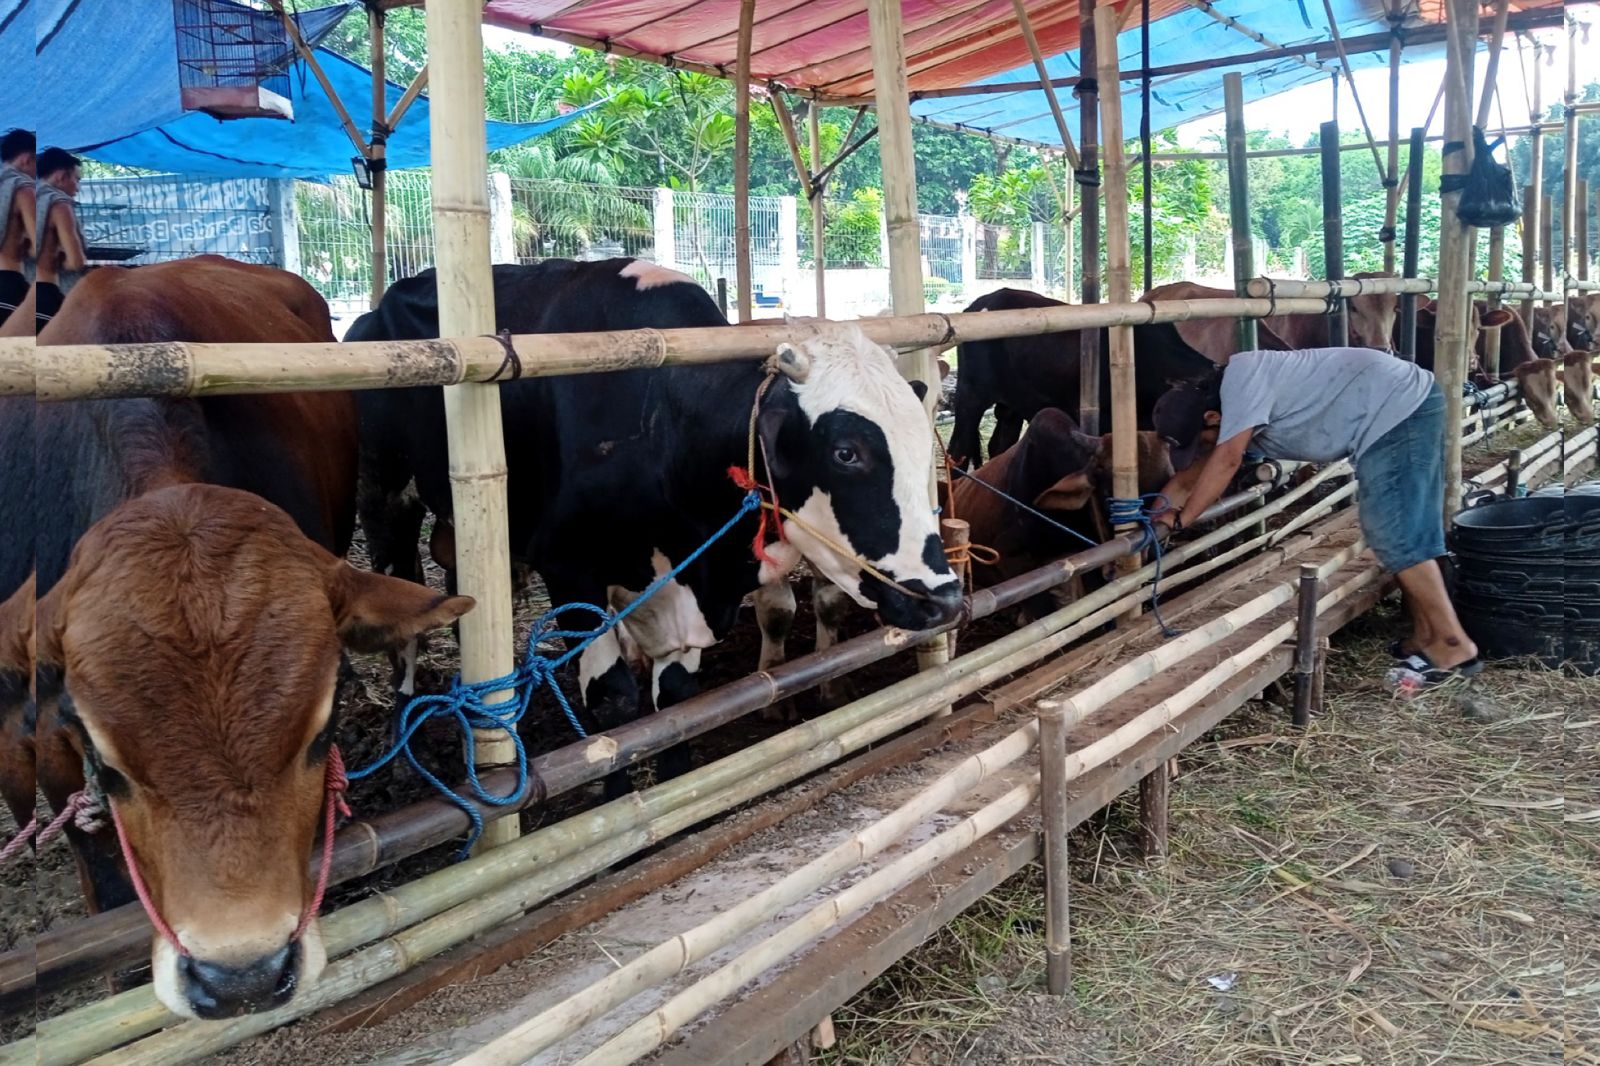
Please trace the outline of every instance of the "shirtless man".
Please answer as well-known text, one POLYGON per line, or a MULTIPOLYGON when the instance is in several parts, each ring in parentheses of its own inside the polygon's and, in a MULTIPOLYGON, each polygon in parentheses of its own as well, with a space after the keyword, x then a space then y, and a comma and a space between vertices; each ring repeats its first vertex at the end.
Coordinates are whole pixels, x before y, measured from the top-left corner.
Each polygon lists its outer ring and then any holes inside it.
POLYGON ((49 148, 38 156, 36 190, 39 239, 36 292, 36 326, 41 332, 60 307, 64 299, 63 273, 79 274, 87 268, 86 242, 77 218, 74 199, 79 187, 81 161, 61 148, 49 148))
POLYGON ((0 324, 4 323, 26 297, 29 285, 24 266, 33 256, 37 245, 34 184, 36 140, 32 131, 12 128, 0 140, 0 324))

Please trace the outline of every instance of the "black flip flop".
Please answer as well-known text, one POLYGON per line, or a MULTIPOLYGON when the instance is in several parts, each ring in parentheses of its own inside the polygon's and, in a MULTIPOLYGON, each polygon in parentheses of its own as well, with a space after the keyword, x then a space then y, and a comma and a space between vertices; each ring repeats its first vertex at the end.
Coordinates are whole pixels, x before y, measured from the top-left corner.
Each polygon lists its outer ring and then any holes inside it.
POLYGON ((1455 679, 1471 678, 1483 670, 1484 664, 1480 658, 1476 657, 1450 668, 1438 668, 1423 654, 1419 652, 1408 657, 1404 662, 1405 668, 1420 677, 1424 687, 1433 687, 1455 679))
POLYGON ((1404 640, 1397 639, 1387 644, 1387 649, 1389 656, 1393 659, 1403 663, 1414 655, 1415 653, 1404 651, 1404 640))

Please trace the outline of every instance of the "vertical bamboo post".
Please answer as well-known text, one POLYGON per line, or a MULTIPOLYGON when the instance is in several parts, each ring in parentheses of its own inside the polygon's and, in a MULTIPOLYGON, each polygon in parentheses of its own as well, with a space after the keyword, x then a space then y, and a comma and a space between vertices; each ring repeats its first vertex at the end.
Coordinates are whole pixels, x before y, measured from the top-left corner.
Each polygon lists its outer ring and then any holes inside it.
POLYGON ((1513 499, 1524 495, 1520 489, 1522 480, 1523 454, 1522 449, 1514 449, 1507 458, 1507 476, 1505 494, 1513 499))
POLYGON ((1497 0, 1495 16, 1488 53, 1484 78, 1475 120, 1477 126, 1484 129, 1488 128, 1492 104, 1497 90, 1498 75, 1509 13, 1509 0, 1497 0))
MULTIPOLYGON (((1225 112, 1225 140, 1228 166, 1230 222, 1235 290, 1238 296, 1247 296, 1247 287, 1255 272, 1251 234, 1249 186, 1249 168, 1243 108, 1242 74, 1228 71, 1223 77, 1225 112)), ((1240 317, 1237 324, 1237 347, 1241 352, 1258 348, 1256 319, 1240 317)))
MULTIPOLYGON (((1107 292, 1111 302, 1124 303, 1132 301, 1131 253, 1129 232, 1127 172, 1120 91, 1101 93, 1100 104, 1106 221, 1107 292)), ((1124 500, 1138 498, 1136 384, 1132 326, 1113 326, 1108 331, 1110 373, 1113 495, 1124 500)), ((1120 66, 1117 51, 1118 13, 1110 7, 1096 10, 1094 29, 1097 51, 1097 82, 1112 87, 1120 86, 1120 66)), ((1119 560, 1118 570, 1131 573, 1140 563, 1133 555, 1119 560)), ((1130 531, 1133 526, 1122 526, 1120 532, 1130 531)), ((1139 617, 1137 611, 1132 611, 1129 620, 1139 617)))
POLYGON ((741 0, 739 12, 735 91, 735 152, 734 185, 736 296, 739 322, 749 322, 753 316, 753 297, 749 214, 750 142, 750 98, 751 54, 755 0, 741 0))
POLYGON ((376 308, 385 294, 387 283, 386 224, 386 142, 388 134, 385 69, 386 53, 384 40, 385 12, 374 5, 369 12, 371 46, 372 122, 367 162, 371 183, 371 307, 376 308))
MULTIPOLYGON (((1424 128, 1412 128, 1408 152, 1407 207, 1404 237, 1404 254, 1403 277, 1414 278, 1418 275, 1420 242, 1422 165, 1425 136, 1424 128)), ((1414 361, 1416 352, 1417 300, 1416 294, 1403 294, 1400 298, 1401 331, 1400 336, 1400 356, 1408 361, 1414 361)))
MULTIPOLYGON (((1531 283, 1538 280, 1538 266, 1540 259, 1540 208, 1543 180, 1544 135, 1541 126, 1543 119, 1542 84, 1542 47, 1534 42, 1529 144, 1530 154, 1528 185, 1525 190, 1522 243, 1523 259, 1523 281, 1531 283)), ((1521 311, 1524 322, 1531 324, 1534 301, 1527 299, 1522 302, 1521 311)))
POLYGON ((1050 995, 1063 996, 1070 990, 1072 971, 1070 932, 1070 885, 1066 780, 1067 730, 1064 705, 1059 701, 1045 700, 1038 703, 1039 743, 1041 774, 1040 795, 1045 875, 1047 962, 1047 989, 1050 995))
POLYGON ((1063 153, 1063 161, 1066 167, 1065 183, 1063 199, 1063 297, 1070 303, 1076 284, 1075 272, 1076 268, 1075 261, 1076 253, 1074 237, 1076 187, 1071 164, 1063 153))
POLYGON ((1404 20, 1403 0, 1390 0, 1389 14, 1390 26, 1389 71, 1387 173, 1380 175, 1386 191, 1385 222, 1380 234, 1384 249, 1384 272, 1393 275, 1396 265, 1396 228, 1400 195, 1399 178, 1400 110, 1399 106, 1400 78, 1403 42, 1400 30, 1404 20))
MULTIPOLYGON (((970 523, 964 519, 946 518, 940 520, 941 539, 947 558, 963 589, 968 588, 971 563, 970 549, 971 541, 970 523)), ((948 646, 947 656, 954 657, 957 653, 956 636, 953 632, 945 635, 948 646)))
POLYGON ((1154 247, 1153 236, 1153 176, 1151 115, 1152 93, 1150 24, 1151 19, 1150 0, 1141 0, 1141 71, 1140 88, 1141 114, 1139 132, 1141 176, 1141 200, 1142 242, 1141 247, 1143 291, 1147 292, 1154 287, 1153 262, 1154 247))
MULTIPOLYGON (((1344 275, 1340 134, 1337 121, 1322 123, 1320 130, 1321 174, 1324 250, 1324 276, 1326 280, 1342 279, 1344 275)), ((1347 301, 1340 296, 1331 301, 1331 312, 1327 317, 1327 334, 1329 347, 1345 347, 1349 343, 1347 301)))
MULTIPOLYGON (((1462 381, 1469 354, 1468 318, 1472 299, 1465 290, 1471 251, 1468 231, 1456 215, 1460 194, 1457 190, 1443 195, 1440 228, 1439 296, 1435 342, 1435 375, 1446 402, 1444 441, 1445 454, 1443 515, 1446 523, 1458 509, 1461 492, 1461 463, 1462 381)), ((1473 97, 1473 69, 1478 31, 1478 0, 1447 0, 1447 59, 1444 86, 1444 133, 1447 144, 1461 147, 1444 155, 1444 174, 1466 174, 1472 161, 1471 108, 1473 97)))
MULTIPOLYGON (((1095 30, 1096 0, 1079 0, 1080 70, 1083 76, 1076 89, 1080 107, 1080 164, 1078 172, 1080 199, 1080 253, 1081 303, 1096 304, 1101 300, 1100 269, 1101 251, 1099 146, 1100 142, 1098 82, 1093 78, 1097 69, 1098 51, 1095 30)), ((1099 330, 1086 330, 1081 333, 1079 374, 1080 388, 1079 420, 1082 431, 1090 435, 1099 435, 1103 430, 1100 406, 1102 371, 1101 335, 1099 330)))
POLYGON ((1567 56, 1567 82, 1564 95, 1564 162, 1561 213, 1562 254, 1561 261, 1563 277, 1576 277, 1575 246, 1576 213, 1579 197, 1576 191, 1578 156, 1577 70, 1579 57, 1577 37, 1578 27, 1576 18, 1569 16, 1567 20, 1568 49, 1567 56))
POLYGON ((1556 279, 1555 268, 1555 242, 1560 223, 1554 211, 1554 201, 1551 195, 1545 194, 1540 197, 1541 213, 1540 235, 1541 241, 1542 278, 1541 287, 1546 296, 1544 303, 1549 306, 1549 294, 1554 291, 1556 279))
MULTIPOLYGON (((1498 379, 1501 353, 1501 327, 1496 326, 1483 328, 1484 353, 1483 360, 1484 372, 1491 379, 1498 379)), ((1496 226, 1490 232, 1488 271, 1488 280, 1496 282, 1503 280, 1504 272, 1505 226, 1496 226)), ((1493 309, 1501 307, 1502 297, 1496 293, 1487 297, 1488 308, 1493 309)))
POLYGON ((1148 860, 1164 860, 1169 855, 1170 760, 1163 760, 1140 780, 1140 846, 1143 857, 1148 860))
MULTIPOLYGON (((492 334, 495 322, 490 257, 481 1, 477 0, 436 0, 428 7, 427 36, 432 88, 430 123, 433 152, 432 185, 440 332, 443 337, 492 334)), ((469 684, 506 675, 512 670, 512 611, 506 499, 506 470, 498 386, 468 383, 445 388, 444 394, 460 591, 475 598, 477 606, 460 620, 463 680, 469 684)), ((484 731, 474 736, 478 765, 502 765, 514 759, 514 742, 501 731, 484 731)), ((491 848, 518 836, 518 818, 514 814, 488 823, 478 847, 491 848)))
POLYGON ((812 230, 814 261, 814 280, 817 317, 826 317, 825 274, 825 205, 824 200, 825 184, 819 177, 822 170, 821 147, 820 102, 813 100, 808 108, 808 136, 810 160, 809 167, 810 176, 806 189, 812 215, 812 230))
MULTIPOLYGON (((895 316, 922 313, 924 304, 915 166, 900 0, 867 0, 882 169, 892 305, 895 316)), ((925 405, 931 423, 940 390, 935 351, 924 349, 897 354, 896 362, 905 379, 926 382, 925 405)), ((918 647, 917 658, 920 669, 931 669, 949 660, 952 646, 946 633, 918 647)), ((936 478, 930 455, 928 492, 930 503, 936 500, 936 478)))
POLYGON ((1587 280, 1589 276, 1589 263, 1590 257, 1588 233, 1589 228, 1588 183, 1578 179, 1574 184, 1576 192, 1576 207, 1574 223, 1574 231, 1576 262, 1575 277, 1580 280, 1587 280))
POLYGON ((1301 564, 1299 584, 1298 620, 1294 662, 1295 682, 1292 722, 1295 727, 1302 728, 1308 726, 1313 708, 1312 703, 1317 645, 1317 606, 1320 592, 1317 566, 1313 564, 1301 564))

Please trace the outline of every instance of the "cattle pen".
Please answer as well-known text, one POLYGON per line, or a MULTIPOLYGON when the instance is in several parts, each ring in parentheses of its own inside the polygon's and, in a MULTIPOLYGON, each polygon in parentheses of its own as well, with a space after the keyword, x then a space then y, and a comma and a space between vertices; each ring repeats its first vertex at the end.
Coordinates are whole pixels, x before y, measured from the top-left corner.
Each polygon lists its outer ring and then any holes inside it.
MULTIPOLYGON (((1280 679, 1295 686, 1294 725, 1318 711, 1327 639, 1391 591, 1353 521, 1354 471, 1341 462, 1315 469, 1273 469, 1193 522, 1203 529, 1146 563, 1144 530, 1126 523, 1106 543, 969 595, 962 625, 994 618, 1087 572, 1118 566, 1114 580, 1048 615, 968 648, 958 626, 922 633, 881 627, 531 759, 529 785, 506 806, 476 805, 489 827, 471 858, 383 888, 323 915, 330 967, 287 1008, 225 1021, 181 1021, 140 984, 39 1019, 35 1032, 0 1048, 0 1065, 195 1061, 302 1018, 339 1030, 382 1022, 443 986, 480 977, 585 930, 634 922, 641 950, 613 959, 599 939, 546 956, 525 976, 544 998, 455 1045, 433 1048, 429 1061, 626 1063, 655 1053, 668 1063, 766 1063, 784 1055, 898 958, 1033 861, 1045 865, 1051 993, 1071 988, 1066 833, 1137 786, 1143 851, 1156 858, 1168 850, 1170 760, 1280 679), (912 652, 916 668, 883 688, 659 784, 522 833, 516 815, 822 685, 912 652), (844 823, 819 824, 808 814, 844 801, 844 823)), ((50 346, 0 340, 0 395, 35 394, 41 401, 446 386, 461 588, 479 603, 460 629, 461 677, 469 683, 507 675, 515 657, 498 381, 769 358, 780 343, 803 343, 817 327, 803 321, 698 329, 579 334, 494 335, 482 118, 481 2, 428 0, 441 340, 298 345, 147 344, 50 346)), ((1407 211, 1404 278, 1285 282, 1256 277, 1248 253, 1248 217, 1235 217, 1237 294, 1233 299, 1133 301, 1120 93, 1083 88, 1083 150, 1073 148, 1022 0, 1015 7, 1074 168, 1105 167, 1107 302, 1099 303, 1098 252, 1084 231, 1083 304, 975 314, 922 312, 905 42, 897 0, 865 0, 885 178, 894 314, 857 323, 911 380, 933 381, 935 355, 961 342, 1079 330, 1109 330, 1115 496, 1137 498, 1134 326, 1302 313, 1337 319, 1357 293, 1396 294, 1413 327, 1416 296, 1439 295, 1436 373, 1447 394, 1447 516, 1466 494, 1572 483, 1600 466, 1596 429, 1544 434, 1469 475, 1460 454, 1530 420, 1516 381, 1467 392, 1473 296, 1539 302, 1593 290, 1575 200, 1562 211, 1565 287, 1535 280, 1530 256, 1523 281, 1474 280, 1472 249, 1446 195, 1439 277, 1415 276, 1416 210, 1407 211)), ((137 964, 152 934, 136 904, 56 927, 0 958, 0 1005, 7 1013, 137 964)), ((334 839, 328 880, 345 884, 462 837, 470 816, 450 801, 426 799, 347 823, 334 839)), ((1477 3, 1445 3, 1449 66, 1442 91, 1447 139, 1470 144, 1477 3)), ((1117 35, 1139 5, 1081 2, 1085 63, 1098 54, 1100 83, 1120 82, 1117 35)), ((497 795, 516 789, 508 739, 486 729, 476 739, 484 786, 497 795)), ((1099 361, 1084 358, 1084 425, 1096 430, 1099 361)), ((754 0, 739 4, 740 71, 748 76, 754 0)), ((1397 156, 1390 152, 1392 235, 1401 194, 1397 156)), ((1451 172, 1465 173, 1471 150, 1445 156, 1451 172)), ((749 76, 740 79, 741 121, 748 124, 749 76)), ((1575 98, 1568 106, 1568 152, 1576 142, 1575 98)))

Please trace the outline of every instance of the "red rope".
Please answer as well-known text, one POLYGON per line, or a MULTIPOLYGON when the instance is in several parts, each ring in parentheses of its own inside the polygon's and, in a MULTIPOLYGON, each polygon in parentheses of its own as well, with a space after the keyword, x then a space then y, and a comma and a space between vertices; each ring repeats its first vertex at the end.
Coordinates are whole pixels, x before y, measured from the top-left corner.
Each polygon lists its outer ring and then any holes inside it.
MULTIPOLYGON (((333 744, 329 750, 325 765, 325 789, 322 853, 313 900, 302 912, 290 941, 298 940, 318 914, 324 899, 330 875, 337 814, 350 817, 351 811, 344 797, 349 785, 340 749, 333 744)), ((140 871, 116 806, 107 799, 107 803, 134 890, 155 931, 181 955, 186 956, 190 954, 157 909, 140 871)))
POLYGON ((735 465, 728 468, 728 475, 738 488, 746 492, 757 491, 768 501, 760 510, 757 530, 753 542, 752 549, 757 561, 781 568, 781 563, 770 556, 766 549, 769 520, 779 541, 786 541, 787 537, 781 521, 777 516, 779 505, 776 489, 757 481, 751 472, 742 466, 735 465))

